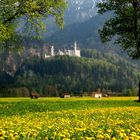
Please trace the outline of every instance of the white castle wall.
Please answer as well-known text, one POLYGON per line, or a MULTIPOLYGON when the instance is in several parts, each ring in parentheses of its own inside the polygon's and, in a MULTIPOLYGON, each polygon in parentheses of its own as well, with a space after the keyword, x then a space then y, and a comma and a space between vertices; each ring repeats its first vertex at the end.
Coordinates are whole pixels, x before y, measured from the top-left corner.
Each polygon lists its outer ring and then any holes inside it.
MULTIPOLYGON (((80 57, 81 55, 80 54, 80 50, 77 49, 77 44, 75 40, 74 46, 74 50, 65 50, 64 52, 60 50, 58 52, 56 55, 62 55, 75 56, 80 57)), ((51 55, 46 55, 45 53, 45 58, 51 57, 55 56, 54 50, 54 46, 52 46, 51 49, 51 55)))

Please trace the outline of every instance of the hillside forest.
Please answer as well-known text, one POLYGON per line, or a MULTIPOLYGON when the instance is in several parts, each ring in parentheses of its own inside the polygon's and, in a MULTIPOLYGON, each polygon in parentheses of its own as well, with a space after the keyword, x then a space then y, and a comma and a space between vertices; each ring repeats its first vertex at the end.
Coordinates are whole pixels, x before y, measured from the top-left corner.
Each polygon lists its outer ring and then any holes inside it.
MULTIPOLYGON (((137 90, 138 81, 140 77, 139 64, 132 60, 130 61, 126 61, 122 58, 120 56, 109 53, 104 53, 100 51, 93 49, 84 49, 80 52, 82 57, 78 58, 76 57, 62 56, 58 56, 52 57, 45 59, 44 58, 35 56, 23 58, 19 54, 15 55, 16 54, 12 55, 12 59, 14 60, 13 64, 9 65, 5 63, 5 72, 1 70, 3 66, 1 64, 0 79, 0 96, 4 97, 15 96, 28 96, 32 92, 38 93, 42 96, 59 96, 64 93, 69 93, 73 96, 77 96, 88 95, 97 89, 101 89, 101 91, 109 91, 110 95, 125 95, 130 96, 137 95, 137 90), (9 67, 13 65, 13 68, 9 67)), ((6 61, 6 55, 1 55, 0 61, 5 58, 6 61)))

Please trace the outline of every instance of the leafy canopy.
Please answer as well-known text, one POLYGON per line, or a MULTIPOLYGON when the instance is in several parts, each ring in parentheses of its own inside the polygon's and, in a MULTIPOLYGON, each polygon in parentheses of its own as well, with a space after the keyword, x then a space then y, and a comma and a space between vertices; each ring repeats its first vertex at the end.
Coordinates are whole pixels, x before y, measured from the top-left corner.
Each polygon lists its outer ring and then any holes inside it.
POLYGON ((63 20, 64 15, 64 11, 66 7, 66 4, 64 0, 0 0, 0 42, 7 40, 19 32, 19 30, 21 31, 22 30, 17 27, 22 27, 22 29, 27 35, 32 35, 39 34, 43 29, 44 31, 46 27, 46 20, 51 16, 53 16, 54 17, 57 24, 62 28, 64 23, 63 20))
POLYGON ((113 38, 117 44, 121 44, 121 45, 125 51, 126 50, 129 55, 134 58, 140 58, 140 0, 103 0, 103 2, 98 4, 99 10, 97 11, 101 14, 102 14, 109 11, 113 11, 114 15, 114 16, 107 21, 106 22, 103 27, 102 30, 99 31, 100 33, 101 38, 103 42, 109 41, 113 38))

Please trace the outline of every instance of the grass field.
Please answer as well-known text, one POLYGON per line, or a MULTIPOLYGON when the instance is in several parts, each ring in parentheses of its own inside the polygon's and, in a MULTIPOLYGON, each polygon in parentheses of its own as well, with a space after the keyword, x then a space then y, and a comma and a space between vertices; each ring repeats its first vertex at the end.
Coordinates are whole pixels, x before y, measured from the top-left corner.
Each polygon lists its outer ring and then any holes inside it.
POLYGON ((97 99, 88 97, 84 98, 69 98, 65 99, 57 98, 41 98, 37 99, 23 98, 0 98, 0 140, 4 139, 5 140, 17 139, 26 140, 53 139, 59 140, 63 139, 66 140, 70 139, 77 140, 95 140, 93 139, 102 140, 100 139, 109 140, 140 140, 140 103, 134 102, 138 97, 113 97, 97 99))

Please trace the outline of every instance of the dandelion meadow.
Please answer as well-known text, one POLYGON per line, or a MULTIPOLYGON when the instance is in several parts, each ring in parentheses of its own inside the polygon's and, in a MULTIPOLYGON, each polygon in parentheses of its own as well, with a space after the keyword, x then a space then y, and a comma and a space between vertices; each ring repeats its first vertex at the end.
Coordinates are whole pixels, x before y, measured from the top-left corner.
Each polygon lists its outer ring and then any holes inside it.
POLYGON ((119 97, 113 98, 109 97, 109 98, 96 99, 92 98, 71 98, 67 99, 53 98, 40 98, 36 100, 32 100, 28 98, 0 98, 0 140, 62 140, 140 140, 140 103, 134 102, 135 98, 119 97))

